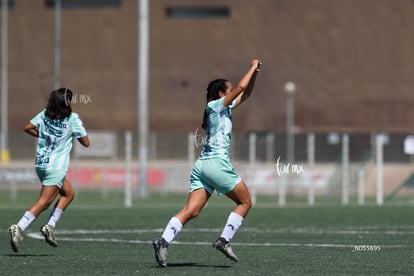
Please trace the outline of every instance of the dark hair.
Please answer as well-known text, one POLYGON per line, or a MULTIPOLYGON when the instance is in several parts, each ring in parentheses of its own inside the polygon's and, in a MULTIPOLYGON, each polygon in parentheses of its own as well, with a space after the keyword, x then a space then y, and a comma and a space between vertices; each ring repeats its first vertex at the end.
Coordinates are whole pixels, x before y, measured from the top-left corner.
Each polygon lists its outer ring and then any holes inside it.
MULTIPOLYGON (((210 82, 207 88, 207 93, 206 95, 207 103, 211 101, 216 100, 220 98, 219 94, 220 90, 221 92, 225 92, 226 90, 226 82, 229 80, 223 79, 217 79, 210 82)), ((203 130, 207 128, 207 113, 205 110, 204 113, 202 126, 203 130)))
POLYGON ((56 90, 55 90, 50 93, 49 100, 47 105, 45 115, 51 119, 62 119, 70 116, 72 111, 70 104, 71 103, 73 94, 71 90, 67 88, 61 88, 56 90))

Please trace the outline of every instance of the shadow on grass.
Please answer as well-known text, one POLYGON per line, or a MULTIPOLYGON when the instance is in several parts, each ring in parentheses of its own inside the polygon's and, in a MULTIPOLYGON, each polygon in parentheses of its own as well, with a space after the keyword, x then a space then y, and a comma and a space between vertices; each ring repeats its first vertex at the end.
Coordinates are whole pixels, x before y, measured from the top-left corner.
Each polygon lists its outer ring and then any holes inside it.
POLYGON ((201 267, 218 268, 229 268, 233 266, 227 265, 213 265, 207 264, 189 263, 168 263, 168 267, 201 267))
POLYGON ((50 257, 54 255, 48 254, 25 254, 11 253, 9 254, 1 254, 2 256, 9 257, 23 257, 21 258, 26 257, 50 257))

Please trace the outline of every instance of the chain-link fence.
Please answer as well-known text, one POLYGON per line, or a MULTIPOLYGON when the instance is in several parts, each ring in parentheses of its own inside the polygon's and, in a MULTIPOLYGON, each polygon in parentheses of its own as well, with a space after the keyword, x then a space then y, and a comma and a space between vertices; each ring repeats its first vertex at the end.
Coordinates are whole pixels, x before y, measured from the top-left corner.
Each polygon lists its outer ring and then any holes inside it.
MULTIPOLYGON (((286 135, 275 133, 252 133, 235 133, 232 138, 232 161, 236 170, 250 187, 253 195, 273 195, 283 206, 288 196, 303 197, 305 202, 312 204, 322 198, 337 198, 338 203, 346 204, 353 200, 361 204, 365 203, 364 198, 374 198, 378 196, 378 185, 382 185, 380 190, 382 199, 397 196, 411 196, 413 190, 410 178, 414 170, 412 156, 404 152, 405 134, 381 135, 381 160, 378 164, 378 148, 375 142, 376 134, 341 134, 337 133, 317 134, 295 134, 295 146, 294 161, 290 163, 286 161, 286 135)), ((135 194, 138 192, 139 166, 137 162, 137 135, 132 135, 131 147, 126 147, 125 133, 102 131, 90 131, 91 147, 83 149, 76 142, 72 154, 72 160, 68 176, 76 187, 80 190, 84 189, 100 191, 104 194, 111 189, 122 190, 129 178, 135 194), (125 149, 131 149, 132 163, 127 165, 125 149), (129 172, 131 177, 127 178, 129 172)), ((148 191, 157 193, 186 192, 188 188, 188 179, 193 163, 201 151, 204 141, 203 135, 191 133, 151 133, 148 141, 149 163, 147 175, 148 191)), ((11 146, 11 162, 0 166, 0 187, 5 190, 10 189, 12 196, 18 192, 19 188, 38 187, 38 182, 33 167, 33 159, 36 141, 23 133, 12 133, 11 146)))

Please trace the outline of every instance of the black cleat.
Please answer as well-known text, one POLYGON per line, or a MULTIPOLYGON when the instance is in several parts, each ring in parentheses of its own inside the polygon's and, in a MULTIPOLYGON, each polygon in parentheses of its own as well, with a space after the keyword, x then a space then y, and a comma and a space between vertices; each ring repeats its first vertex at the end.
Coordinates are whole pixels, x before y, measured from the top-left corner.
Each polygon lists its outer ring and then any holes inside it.
POLYGON ((225 240, 226 239, 219 237, 221 238, 216 239, 213 244, 213 247, 224 254, 224 255, 232 261, 237 262, 238 262, 238 260, 237 256, 233 253, 232 248, 229 242, 225 240))
POLYGON ((155 257, 156 261, 160 267, 167 267, 166 258, 168 254, 167 251, 168 244, 162 237, 161 239, 157 239, 153 240, 152 244, 155 252, 155 257))

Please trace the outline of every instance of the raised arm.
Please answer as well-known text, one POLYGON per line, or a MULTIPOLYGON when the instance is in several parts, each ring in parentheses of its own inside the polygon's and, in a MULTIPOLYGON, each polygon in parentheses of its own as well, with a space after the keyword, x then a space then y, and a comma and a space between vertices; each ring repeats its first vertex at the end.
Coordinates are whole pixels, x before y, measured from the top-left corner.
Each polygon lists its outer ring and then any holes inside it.
POLYGON ((253 90, 258 72, 259 72, 259 68, 257 68, 254 73, 246 89, 241 93, 239 95, 235 100, 235 106, 233 107, 236 107, 246 100, 248 98, 249 98, 253 90))
POLYGON ((252 60, 251 65, 249 69, 232 90, 225 95, 224 102, 224 106, 227 106, 231 104, 241 93, 245 91, 249 84, 254 74, 259 67, 261 63, 259 60, 256 59, 252 60))

